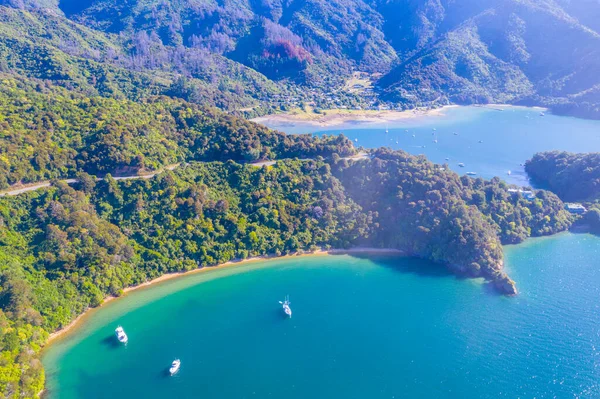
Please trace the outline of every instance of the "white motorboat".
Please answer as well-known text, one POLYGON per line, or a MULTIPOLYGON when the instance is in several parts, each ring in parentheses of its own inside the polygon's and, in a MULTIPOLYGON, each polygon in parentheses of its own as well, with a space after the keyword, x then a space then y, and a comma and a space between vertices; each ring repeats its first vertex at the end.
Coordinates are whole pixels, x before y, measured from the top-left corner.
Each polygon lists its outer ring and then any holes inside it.
POLYGON ((178 359, 177 359, 173 361, 171 367, 169 368, 169 372, 171 376, 175 374, 179 371, 181 365, 181 361, 178 359))
POLYGON ((282 304, 282 309, 283 307, 284 312, 287 316, 291 318, 292 317, 292 313, 291 306, 290 308, 291 303, 289 300, 289 296, 286 296, 284 301, 283 302, 281 301, 278 303, 282 304))
POLYGON ((119 342, 126 344, 128 341, 128 337, 124 330, 121 326, 118 326, 115 330, 115 334, 119 342))

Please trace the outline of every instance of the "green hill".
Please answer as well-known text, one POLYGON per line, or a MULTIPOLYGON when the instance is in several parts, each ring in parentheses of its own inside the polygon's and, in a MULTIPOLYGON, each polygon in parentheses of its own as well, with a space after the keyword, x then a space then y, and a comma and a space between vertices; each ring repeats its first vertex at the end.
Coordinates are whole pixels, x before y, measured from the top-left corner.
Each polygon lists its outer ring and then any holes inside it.
POLYGON ((596 72, 600 66, 598 25, 591 16, 600 14, 600 5, 588 0, 584 7, 568 1, 532 0, 435 1, 399 0, 297 0, 292 2, 237 0, 223 4, 193 0, 181 0, 177 2, 93 0, 38 1, 4 0, 12 8, 3 8, 0 20, 0 52, 5 58, 3 69, 16 68, 34 77, 53 80, 103 95, 140 98, 148 94, 170 94, 195 102, 207 102, 220 108, 254 115, 315 101, 321 106, 370 106, 382 100, 404 108, 452 102, 464 104, 494 102, 547 105, 557 112, 598 118, 600 78, 596 72), (373 95, 361 96, 342 89, 353 71, 362 71, 380 76, 373 95), (335 91, 338 101, 324 100, 335 91))

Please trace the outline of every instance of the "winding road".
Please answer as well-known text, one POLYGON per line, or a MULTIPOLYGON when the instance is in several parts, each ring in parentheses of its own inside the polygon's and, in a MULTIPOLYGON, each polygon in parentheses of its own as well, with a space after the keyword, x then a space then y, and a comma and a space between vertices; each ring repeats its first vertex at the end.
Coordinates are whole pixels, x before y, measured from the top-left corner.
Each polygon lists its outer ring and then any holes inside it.
MULTIPOLYGON (((49 187, 53 184, 49 181, 44 181, 25 185, 15 185, 8 189, 0 191, 0 197, 9 196, 14 196, 28 192, 34 191, 43 188, 49 187)), ((175 165, 170 165, 160 170, 150 173, 138 175, 122 176, 114 176, 113 179, 118 180, 150 179, 168 170, 173 170, 182 165, 180 164, 173 164, 175 165)), ((269 160, 265 161, 260 161, 248 164, 257 167, 270 166, 274 165, 279 160, 269 160)), ((353 161, 367 159, 369 154, 365 153, 360 153, 356 155, 342 158, 346 160, 353 161)), ((63 182, 69 184, 73 184, 78 182, 78 180, 73 178, 60 180, 63 182)), ((105 178, 97 178, 97 181, 101 181, 105 178)), ((304 161, 309 160, 308 158, 300 160, 304 161)))

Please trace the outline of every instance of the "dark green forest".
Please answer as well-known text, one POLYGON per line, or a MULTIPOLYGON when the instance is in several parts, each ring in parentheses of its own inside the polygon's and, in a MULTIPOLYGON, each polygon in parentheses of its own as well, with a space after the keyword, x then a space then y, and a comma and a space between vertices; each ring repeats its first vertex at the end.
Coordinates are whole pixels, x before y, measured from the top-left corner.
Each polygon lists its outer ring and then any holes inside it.
POLYGON ((567 229, 572 222, 560 199, 550 192, 540 191, 532 201, 508 193, 508 185, 496 178, 490 181, 459 176, 445 167, 433 164, 421 156, 412 156, 404 152, 383 149, 375 151, 372 162, 356 162, 346 168, 338 168, 335 173, 340 179, 350 195, 365 211, 371 212, 373 221, 372 242, 388 247, 399 248, 411 254, 445 264, 459 273, 474 276, 483 276, 496 283, 502 292, 515 292, 514 284, 502 271, 502 253, 501 244, 512 244, 521 242, 529 237, 553 234, 567 229))
POLYGON ((212 108, 208 108, 163 96, 137 102, 101 97, 90 97, 39 81, 32 81, 0 74, 0 128, 3 134, 0 144, 0 189, 18 183, 28 183, 48 179, 74 177, 80 171, 96 175, 113 174, 134 174, 140 172, 158 170, 168 165, 195 160, 202 161, 229 160, 245 162, 283 158, 305 158, 319 156, 330 157, 334 152, 342 156, 354 155, 355 150, 349 140, 341 136, 316 138, 305 135, 288 135, 270 130, 260 125, 231 116, 212 108))
POLYGON ((573 153, 554 151, 535 154, 533 158, 527 161, 525 165, 526 171, 537 184, 554 192, 565 201, 576 202, 582 202, 588 210, 574 222, 573 228, 578 231, 588 231, 595 234, 600 234, 600 153, 573 153))
POLYGON ((589 201, 600 200, 600 153, 593 153, 579 154, 556 151, 535 154, 533 158, 527 161, 525 165, 526 171, 536 182, 554 192, 565 201, 589 201))

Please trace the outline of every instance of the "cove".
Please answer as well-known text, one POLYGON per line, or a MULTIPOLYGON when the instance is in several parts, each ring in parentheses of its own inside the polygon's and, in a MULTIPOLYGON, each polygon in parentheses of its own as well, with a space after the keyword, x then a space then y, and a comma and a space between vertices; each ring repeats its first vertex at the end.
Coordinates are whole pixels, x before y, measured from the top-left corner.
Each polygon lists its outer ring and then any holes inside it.
POLYGON ((363 398, 420 397, 424 398, 563 397, 594 397, 598 396, 600 325, 598 321, 600 274, 600 240, 597 236, 568 234, 534 240, 506 249, 507 266, 522 290, 516 298, 497 296, 478 281, 458 279, 438 266, 415 258, 337 255, 289 258, 245 265, 172 280, 133 293, 94 312, 80 328, 48 348, 44 356, 50 398, 100 398, 116 396, 158 398, 169 396, 187 398, 282 398, 363 398), (112 332, 118 323, 126 327, 130 342, 126 347, 117 345, 112 332), (290 319, 283 318, 278 300, 289 293, 295 315, 290 319), (175 356, 182 359, 182 370, 174 377, 166 377, 166 369, 175 356))
MULTIPOLYGON (((496 295, 483 281, 459 279, 435 264, 411 258, 342 255, 289 258, 220 269, 168 281, 132 293, 91 313, 76 330, 49 346, 42 359, 47 373, 47 396, 52 399, 125 397, 232 398, 489 398, 600 397, 600 287, 600 237, 567 233, 505 247, 506 269, 519 286, 520 294, 512 299, 496 295), (112 331, 121 323, 131 340, 126 347, 117 345, 112 331), (284 319, 278 301, 290 294, 294 318, 284 319), (182 359, 181 372, 170 379, 165 372, 174 358, 182 359)), ((388 127, 351 125, 322 132, 297 125, 287 132, 313 131, 318 134, 343 133, 367 149, 386 145, 424 156, 462 172, 473 171, 482 177, 499 176, 512 184, 530 184, 519 165, 539 150, 600 151, 600 122, 538 114, 536 110, 516 107, 502 111, 473 107, 450 108, 444 116, 402 121, 388 127), (458 168, 457 162, 465 162, 465 168, 458 168)))
POLYGON ((539 108, 505 107, 496 109, 484 107, 467 106, 444 109, 442 115, 422 116, 378 124, 364 124, 349 122, 343 125, 330 127, 325 129, 304 124, 267 124, 268 126, 288 133, 343 134, 352 140, 356 145, 368 148, 389 147, 396 150, 401 149, 413 154, 422 154, 435 163, 444 164, 459 173, 473 172, 486 179, 498 176, 509 183, 525 186, 531 185, 522 165, 537 152, 556 150, 575 152, 600 152, 600 121, 553 115, 548 113, 541 117, 539 108), (461 168, 458 163, 465 163, 461 168))

